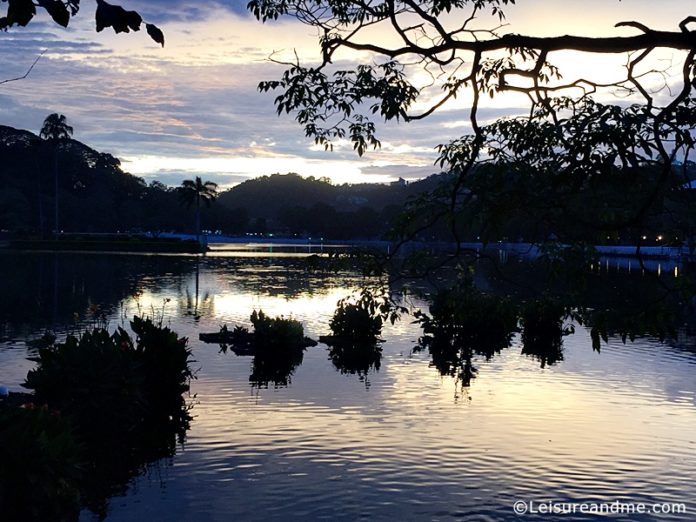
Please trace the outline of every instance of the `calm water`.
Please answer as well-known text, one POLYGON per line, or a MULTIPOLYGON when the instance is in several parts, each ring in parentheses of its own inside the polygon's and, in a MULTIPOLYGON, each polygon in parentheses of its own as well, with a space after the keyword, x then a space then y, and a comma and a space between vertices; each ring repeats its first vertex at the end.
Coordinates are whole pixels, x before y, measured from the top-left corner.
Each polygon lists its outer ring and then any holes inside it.
MULTIPOLYGON (((127 494, 110 499, 107 521, 352 520, 596 520, 593 516, 514 515, 514 501, 686 503, 688 514, 664 516, 636 515, 602 517, 613 520, 695 520, 696 508, 696 354, 687 342, 666 344, 648 338, 624 345, 617 338, 593 353, 589 334, 582 326, 564 340, 563 360, 544 369, 536 359, 520 354, 520 340, 489 361, 475 361, 480 373, 468 389, 431 367, 429 353, 411 353, 421 330, 407 319, 385 330, 382 365, 365 376, 338 372, 323 345, 308 349, 286 385, 257 386, 249 382, 252 360, 198 342, 198 333, 215 331, 223 324, 246 324, 253 308, 298 318, 312 338, 328 332, 328 321, 338 300, 363 282, 355 273, 323 274, 306 271, 302 256, 291 253, 221 254, 199 259, 183 256, 1 254, 3 301, 0 306, 0 382, 18 391, 30 364, 25 340, 78 319, 74 328, 83 327, 102 313, 113 328, 135 313, 162 314, 174 330, 189 337, 199 371, 192 387, 195 417, 185 443, 172 458, 149 466, 128 488, 127 494)), ((85 510, 82 520, 95 518, 85 510)))

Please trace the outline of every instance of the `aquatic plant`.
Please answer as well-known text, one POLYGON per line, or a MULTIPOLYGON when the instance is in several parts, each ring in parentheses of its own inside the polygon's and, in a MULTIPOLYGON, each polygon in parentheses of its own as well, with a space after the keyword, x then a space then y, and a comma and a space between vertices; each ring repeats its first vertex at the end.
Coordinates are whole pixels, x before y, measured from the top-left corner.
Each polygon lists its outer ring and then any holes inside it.
POLYGON ((31 403, 20 408, 6 406, 0 403, 0 463, 2 471, 0 475, 0 509, 3 519, 33 521, 53 520, 58 521, 77 520, 80 508, 80 483, 83 471, 81 448, 75 441, 72 425, 60 412, 43 407, 36 407, 31 403))
POLYGON ((104 328, 96 328, 79 336, 69 335, 63 343, 55 343, 42 349, 32 359, 38 366, 29 372, 24 386, 34 391, 37 402, 55 407, 79 419, 89 420, 91 425, 103 421, 107 423, 119 422, 126 426, 140 424, 143 414, 169 416, 172 409, 179 409, 181 395, 189 389, 189 381, 193 376, 189 366, 190 352, 185 338, 180 338, 169 329, 155 324, 149 319, 134 317, 131 327, 136 336, 135 342, 122 327, 112 334, 104 328))
POLYGON ((393 324, 400 315, 406 312, 405 308, 393 302, 388 291, 383 290, 373 291, 365 287, 360 293, 340 300, 329 324, 332 332, 331 336, 323 336, 319 339, 329 346, 329 357, 336 369, 343 373, 357 374, 363 381, 371 369, 379 370, 382 354, 380 334, 385 321, 389 320, 393 324))
POLYGON ((282 317, 269 317, 261 310, 254 310, 250 318, 254 328, 253 335, 255 350, 255 354, 252 364, 252 370, 249 379, 254 386, 266 387, 271 383, 275 386, 287 386, 294 371, 302 362, 304 349, 309 344, 304 335, 303 325, 295 319, 282 317))
POLYGON ((254 328, 254 338, 257 350, 264 351, 274 351, 283 350, 302 349, 306 346, 303 327, 301 323, 295 319, 282 317, 283 316, 272 318, 268 316, 261 310, 257 311, 255 309, 251 315, 250 319, 254 328))
POLYGON ((149 319, 135 317, 130 325, 135 335, 135 340, 121 327, 112 334, 104 328, 96 328, 76 336, 71 335, 62 343, 55 343, 39 350, 37 357, 32 358, 38 366, 28 373, 24 386, 34 391, 35 402, 60 411, 72 425, 76 441, 80 444, 83 467, 80 484, 81 503, 100 515, 105 514, 107 498, 124 491, 129 481, 146 463, 174 454, 177 441, 182 442, 190 421, 189 408, 183 395, 187 391, 193 375, 189 365, 191 353, 186 339, 149 319))
POLYGON ((376 341, 381 332, 383 321, 379 311, 379 307, 372 302, 364 298, 364 296, 356 301, 352 301, 345 299, 340 300, 329 324, 332 332, 335 337, 348 341, 356 343, 366 342, 368 343, 376 341))

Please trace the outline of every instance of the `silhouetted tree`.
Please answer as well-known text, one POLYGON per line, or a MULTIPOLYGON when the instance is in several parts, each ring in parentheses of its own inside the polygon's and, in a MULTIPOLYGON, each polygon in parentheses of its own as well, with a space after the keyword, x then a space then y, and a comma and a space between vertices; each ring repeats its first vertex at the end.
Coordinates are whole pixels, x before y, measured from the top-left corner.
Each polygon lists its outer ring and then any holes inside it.
MULTIPOLYGON (((675 31, 658 31, 633 21, 616 24, 637 30, 638 35, 595 38, 584 36, 541 37, 502 33, 503 8, 514 1, 500 0, 415 2, 386 0, 374 2, 323 0, 307 3, 303 0, 251 0, 248 8, 263 23, 288 15, 318 30, 322 60, 317 64, 290 63, 281 79, 259 83, 261 91, 280 90, 275 100, 278 113, 294 113, 308 136, 329 149, 337 139, 349 138, 359 154, 380 145, 370 114, 377 114, 387 120, 418 120, 428 117, 467 91, 472 100, 469 112, 473 133, 440 146, 439 164, 458 175, 443 203, 452 210, 443 219, 450 221, 453 238, 458 241, 456 209, 468 194, 461 190, 465 179, 480 161, 514 167, 524 176, 540 170, 558 173, 557 181, 568 186, 588 181, 592 175, 610 173, 613 167, 634 168, 643 163, 660 167, 657 186, 646 193, 627 220, 644 218, 645 209, 661 196, 674 157, 691 152, 694 142, 690 134, 696 102, 691 94, 695 80, 696 32, 690 29, 696 17, 684 19, 675 31), (551 61, 551 54, 564 49, 594 54, 630 53, 625 75, 613 83, 604 78, 563 81, 560 68, 551 61), (679 58, 683 73, 663 104, 646 82, 647 74, 637 74, 636 67, 649 68, 648 62, 657 48, 685 51, 679 58), (521 92, 528 96, 531 106, 528 116, 484 125, 477 119, 480 97, 503 92, 521 92), (589 98, 593 92, 609 87, 634 96, 641 102, 627 108, 600 104, 589 98), (369 56, 369 62, 350 69, 333 70, 329 64, 344 51, 369 56), (434 77, 424 88, 413 82, 423 68, 434 77), (490 30, 482 31, 480 20, 488 8, 493 16, 490 30), (423 109, 424 98, 436 100, 423 109), (373 38, 383 30, 382 39, 373 38)), ((443 218, 442 213, 433 213, 432 220, 443 218)), ((649 70, 659 76, 667 71, 649 70)))
POLYGON ((201 200, 208 207, 217 197, 217 184, 209 181, 203 182, 200 177, 196 177, 195 180, 184 180, 178 190, 179 192, 180 202, 188 208, 195 204, 196 228, 196 234, 197 240, 200 244, 200 212, 201 200))
MULTIPOLYGON (((0 17, 0 31, 13 26, 27 26, 37 13, 37 6, 45 9, 54 22, 66 28, 72 16, 77 15, 80 7, 80 0, 40 0, 36 3, 32 0, 12 0, 7 3, 7 12, 5 16, 0 17)), ((144 20, 138 12, 126 10, 120 6, 110 4, 103 0, 96 0, 97 7, 95 14, 96 29, 98 33, 105 28, 112 27, 115 33, 138 31, 144 20)), ((155 25, 146 23, 146 32, 156 42, 164 46, 164 36, 161 30, 155 25)))
MULTIPOLYGON (((349 140, 358 154, 380 146, 375 119, 411 122, 448 109, 449 101, 467 99, 470 133, 437 146, 437 164, 453 176, 443 187, 412 202, 393 235, 397 244, 386 261, 398 266, 401 245, 411 240, 445 236, 454 246, 453 256, 433 263, 435 269, 459 267, 470 253, 463 244, 473 230, 485 240, 499 233, 529 234, 551 249, 557 243, 576 244, 591 231, 606 237, 628 229, 634 238, 642 238, 667 198, 673 198, 688 179, 675 182, 677 161, 686 165, 696 146, 693 130, 696 123, 696 15, 674 23, 674 30, 657 30, 636 21, 622 21, 615 26, 631 32, 600 37, 568 35, 552 37, 507 33, 503 10, 515 0, 436 1, 380 0, 369 2, 346 0, 251 0, 247 8, 263 23, 290 17, 313 28, 318 36, 319 62, 305 63, 298 58, 288 63, 280 78, 259 83, 261 92, 276 91, 274 101, 278 114, 293 114, 307 136, 328 150, 339 140, 349 140), (626 53, 626 70, 610 77, 600 66, 596 75, 564 80, 560 59, 565 51, 586 53, 593 57, 626 53), (523 94, 529 102, 522 115, 489 122, 479 120, 481 98, 505 93, 523 94), (592 98, 594 93, 619 95, 633 104, 603 104, 592 98), (657 53, 675 50, 669 69, 659 63, 657 53), (349 55, 355 66, 335 66, 349 55)), ((693 228, 681 237, 694 237, 693 228)), ((678 219, 680 225, 694 220, 678 219)))
POLYGON ((58 168, 58 151, 61 142, 70 138, 73 133, 73 128, 67 124, 67 120, 65 116, 61 114, 54 113, 46 117, 40 132, 40 138, 49 142, 53 149, 53 163, 55 190, 55 201, 54 199, 55 211, 54 223, 55 225, 54 234, 56 237, 60 233, 59 222, 59 191, 58 168))

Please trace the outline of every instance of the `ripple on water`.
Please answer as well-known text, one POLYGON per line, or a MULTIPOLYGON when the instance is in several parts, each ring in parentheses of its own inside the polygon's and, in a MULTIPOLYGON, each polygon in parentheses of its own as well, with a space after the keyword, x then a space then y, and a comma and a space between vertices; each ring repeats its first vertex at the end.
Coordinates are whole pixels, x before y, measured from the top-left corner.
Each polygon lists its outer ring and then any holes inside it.
MULTIPOLYGON (((427 353, 411 354, 419 330, 407 320, 385 331, 382 365, 361 381, 357 375, 342 375, 333 367, 323 344, 307 350, 288 387, 252 388, 249 379, 252 358, 219 353, 218 347, 197 342, 199 332, 217 330, 221 324, 247 324, 252 306, 274 313, 293 313, 314 337, 324 332, 336 301, 361 281, 356 275, 322 279, 276 259, 253 266, 223 257, 200 261, 198 317, 193 312, 190 296, 195 296, 194 260, 176 258, 188 269, 145 272, 136 278, 140 295, 123 302, 126 312, 163 308, 167 324, 190 339, 199 372, 192 385, 194 418, 187 439, 174 458, 150 467, 124 497, 113 499, 107 521, 162 520, 226 521, 231 520, 517 520, 511 508, 515 500, 687 502, 696 514, 696 393, 695 354, 647 339, 625 345, 613 339, 598 354, 592 351, 590 336, 582 327, 564 340, 563 361, 543 369, 536 359, 522 355, 519 341, 488 361, 476 359, 479 374, 467 390, 432 367, 427 353)), ((1 344, 0 349, 0 382, 20 383, 30 365, 25 348, 1 344)), ((524 520, 550 520, 529 514, 524 520)), ((119 324, 119 315, 113 314, 111 324, 119 324)), ((570 514, 562 520, 583 520, 570 514)))

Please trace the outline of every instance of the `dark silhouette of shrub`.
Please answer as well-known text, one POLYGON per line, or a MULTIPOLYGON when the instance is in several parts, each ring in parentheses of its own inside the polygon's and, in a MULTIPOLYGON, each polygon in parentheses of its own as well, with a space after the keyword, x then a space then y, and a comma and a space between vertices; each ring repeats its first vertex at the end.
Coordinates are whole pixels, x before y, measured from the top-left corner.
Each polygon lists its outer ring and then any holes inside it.
MULTIPOLYGON (((100 515, 106 514, 107 498, 124 491, 130 479, 147 463, 175 453, 177 441, 182 442, 190 421, 189 409, 183 395, 187 391, 193 375, 189 366, 191 353, 186 338, 179 338, 176 333, 147 319, 135 317, 131 323, 136 341, 121 327, 111 334, 105 328, 96 328, 77 336, 71 335, 62 343, 55 343, 40 350, 34 360, 38 366, 29 372, 24 386, 34 391, 36 403, 58 411, 71 423, 75 438, 81 449, 82 472, 79 484, 82 504, 100 515)), ((59 488, 55 480, 48 476, 47 483, 59 488)))

